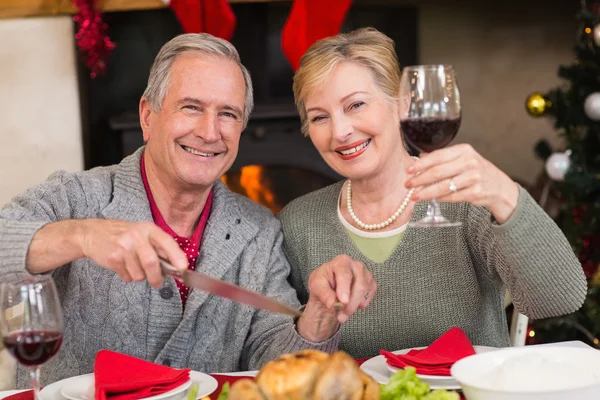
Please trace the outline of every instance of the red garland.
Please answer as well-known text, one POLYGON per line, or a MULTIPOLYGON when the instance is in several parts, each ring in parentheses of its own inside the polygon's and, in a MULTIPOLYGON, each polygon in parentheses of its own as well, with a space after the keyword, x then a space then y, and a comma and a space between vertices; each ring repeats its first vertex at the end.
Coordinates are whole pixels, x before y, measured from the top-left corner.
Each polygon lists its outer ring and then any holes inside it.
POLYGON ((96 6, 97 0, 72 0, 78 11, 74 18, 78 26, 78 30, 75 36, 77 45, 81 51, 84 62, 91 71, 90 75, 93 79, 100 74, 104 74, 106 70, 106 66, 105 59, 115 47, 115 45, 106 33, 108 26, 102 21, 102 17, 100 12, 96 10, 96 6))

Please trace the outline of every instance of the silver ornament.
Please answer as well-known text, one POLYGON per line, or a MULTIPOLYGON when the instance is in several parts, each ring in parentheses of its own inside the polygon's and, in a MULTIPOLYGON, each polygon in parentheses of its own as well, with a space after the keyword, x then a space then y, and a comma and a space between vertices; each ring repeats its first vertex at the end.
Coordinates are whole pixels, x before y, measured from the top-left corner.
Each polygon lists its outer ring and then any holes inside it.
POLYGON ((596 46, 600 46, 600 24, 598 25, 597 25, 593 28, 592 33, 593 40, 596 46))
POLYGON ((547 173, 550 178, 555 181, 563 181, 571 163, 570 158, 571 151, 569 150, 563 153, 554 153, 547 159, 545 167, 547 173))
POLYGON ((586 114, 591 120, 598 121, 600 120, 600 92, 594 92, 587 96, 584 103, 584 110, 586 114))

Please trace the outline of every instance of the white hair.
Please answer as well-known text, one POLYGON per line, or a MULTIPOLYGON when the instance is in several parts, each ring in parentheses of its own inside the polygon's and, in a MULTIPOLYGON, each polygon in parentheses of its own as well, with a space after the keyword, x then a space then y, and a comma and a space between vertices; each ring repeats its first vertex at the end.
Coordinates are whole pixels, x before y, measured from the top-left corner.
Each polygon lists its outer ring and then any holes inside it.
POLYGON ((177 36, 165 44, 158 53, 151 68, 147 86, 144 92, 143 96, 149 103, 153 111, 157 112, 161 110, 163 102, 170 84, 170 74, 172 66, 177 56, 186 52, 197 52, 206 55, 220 57, 235 62, 239 67, 243 75, 245 83, 245 99, 243 120, 245 128, 247 124, 254 105, 252 81, 249 73, 245 66, 242 64, 238 53, 234 46, 229 42, 206 33, 199 33, 197 34, 184 34, 177 36))

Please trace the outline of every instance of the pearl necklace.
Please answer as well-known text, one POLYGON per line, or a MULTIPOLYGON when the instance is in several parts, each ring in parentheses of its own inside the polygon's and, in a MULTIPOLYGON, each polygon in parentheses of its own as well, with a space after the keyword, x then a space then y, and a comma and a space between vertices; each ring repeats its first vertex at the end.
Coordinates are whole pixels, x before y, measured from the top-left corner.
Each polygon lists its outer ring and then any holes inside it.
MULTIPOLYGON (((355 214, 351 204, 351 182, 352 181, 348 180, 347 191, 347 208, 350 215, 354 222, 361 228, 365 230, 372 230, 381 229, 388 226, 395 221, 404 210, 408 204, 411 196, 415 190, 415 188, 409 190, 402 203, 396 212, 384 222, 376 224, 366 224, 361 221, 355 214)), ((418 157, 413 156, 412 159, 418 160, 418 157)))

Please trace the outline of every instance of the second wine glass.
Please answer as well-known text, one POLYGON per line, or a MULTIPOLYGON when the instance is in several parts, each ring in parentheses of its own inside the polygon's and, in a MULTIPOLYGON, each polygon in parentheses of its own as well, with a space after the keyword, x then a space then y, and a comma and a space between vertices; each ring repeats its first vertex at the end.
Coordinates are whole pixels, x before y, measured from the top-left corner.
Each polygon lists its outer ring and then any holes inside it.
POLYGON ((10 282, 4 282, 0 287, 0 331, 4 345, 10 354, 22 365, 28 367, 34 392, 34 399, 39 400, 39 367, 55 355, 61 346, 63 334, 63 316, 55 284, 52 278, 46 275, 41 275, 10 282))
MULTIPOLYGON (((406 105, 400 119, 402 131, 407 142, 421 152, 430 152, 447 146, 455 137, 459 129, 461 121, 461 110, 460 95, 453 67, 448 65, 419 65, 405 67, 402 72, 400 98, 406 105)), ((461 222, 451 221, 445 218, 441 213, 438 202, 434 199, 429 202, 427 214, 423 219, 409 224, 414 227, 439 227, 460 226, 461 222)))

